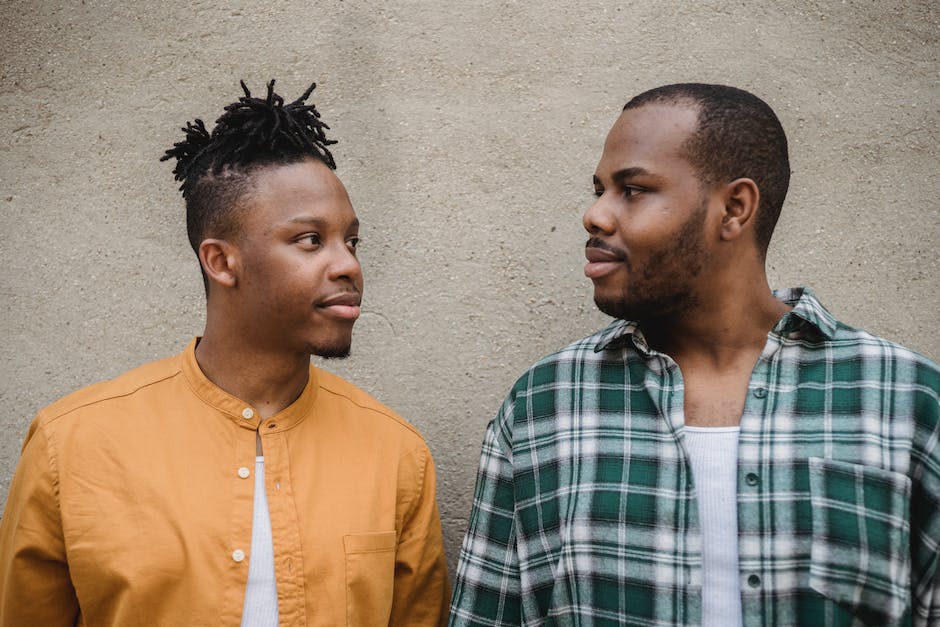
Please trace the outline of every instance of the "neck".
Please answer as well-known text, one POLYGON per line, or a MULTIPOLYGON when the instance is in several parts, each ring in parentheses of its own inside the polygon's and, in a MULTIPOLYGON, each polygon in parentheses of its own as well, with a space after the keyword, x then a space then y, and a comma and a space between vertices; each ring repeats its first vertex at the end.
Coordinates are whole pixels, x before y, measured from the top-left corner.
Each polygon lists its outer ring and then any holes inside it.
POLYGON ((220 388, 253 406, 264 419, 284 409, 299 397, 308 382, 310 357, 307 353, 291 354, 248 345, 238 342, 236 334, 216 332, 212 325, 208 325, 195 350, 196 361, 207 378, 220 388))
POLYGON ((713 286, 696 307, 672 316, 640 324, 651 347, 670 356, 678 362, 694 360, 720 370, 732 366, 742 360, 755 360, 765 346, 768 332, 791 307, 774 297, 763 273, 758 280, 713 286))

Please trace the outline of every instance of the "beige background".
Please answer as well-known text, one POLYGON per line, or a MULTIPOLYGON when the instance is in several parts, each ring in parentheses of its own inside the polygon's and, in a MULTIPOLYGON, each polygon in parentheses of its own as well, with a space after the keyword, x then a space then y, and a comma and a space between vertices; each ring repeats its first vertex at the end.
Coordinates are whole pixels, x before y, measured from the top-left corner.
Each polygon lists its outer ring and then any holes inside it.
POLYGON ((753 90, 775 107, 791 139, 792 187, 768 262, 773 286, 810 285, 838 317, 938 358, 938 218, 940 5, 927 0, 894 4, 870 1, 688 2, 597 0, 571 3, 375 1, 263 2, 184 1, 60 2, 5 0, 0 5, 0 269, 0 407, 0 499, 4 499, 23 435, 35 409, 74 389, 183 348, 202 329, 204 305, 198 267, 185 238, 183 206, 162 151, 180 138, 179 125, 199 115, 211 120, 239 94, 239 77, 259 91, 271 76, 291 99, 316 79, 315 101, 334 130, 339 171, 364 224, 365 313, 357 326, 353 358, 329 365, 399 411, 423 431, 437 460, 440 504, 452 567, 468 515, 482 431, 516 376, 535 359, 606 324, 591 302, 590 283, 583 276, 581 212, 592 200, 591 176, 607 130, 630 95, 660 84, 683 81, 724 82, 753 90))

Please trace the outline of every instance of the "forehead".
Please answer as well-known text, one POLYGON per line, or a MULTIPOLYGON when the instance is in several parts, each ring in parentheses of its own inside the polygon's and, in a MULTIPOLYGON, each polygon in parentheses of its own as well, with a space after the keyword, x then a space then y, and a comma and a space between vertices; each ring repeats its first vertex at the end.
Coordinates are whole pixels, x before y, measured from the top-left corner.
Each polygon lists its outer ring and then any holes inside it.
POLYGON ((607 136, 602 157, 597 169, 598 175, 615 172, 625 168, 637 167, 652 171, 658 171, 681 163, 688 165, 684 155, 684 143, 697 128, 698 109, 692 104, 649 104, 623 111, 607 136))
POLYGON ((311 158, 300 162, 267 166, 255 173, 251 192, 246 200, 246 222, 271 225, 305 216, 340 223, 355 221, 355 215, 343 184, 331 169, 321 162, 311 158))

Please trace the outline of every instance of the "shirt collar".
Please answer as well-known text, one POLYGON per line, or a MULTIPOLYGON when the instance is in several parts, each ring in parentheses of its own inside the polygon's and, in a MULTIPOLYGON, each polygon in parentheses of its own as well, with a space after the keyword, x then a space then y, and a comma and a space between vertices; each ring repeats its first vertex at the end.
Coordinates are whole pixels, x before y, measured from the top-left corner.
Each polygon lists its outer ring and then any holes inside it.
POLYGON ((614 321, 604 329, 597 334, 597 340, 594 348, 594 352, 600 352, 604 350, 618 348, 622 346, 628 338, 632 339, 639 350, 645 354, 649 350, 636 321, 619 319, 614 321))
POLYGON ((809 288, 803 287, 776 290, 773 292, 775 297, 794 308, 783 316, 774 327, 773 332, 782 336, 786 336, 802 329, 810 329, 825 339, 830 340, 834 338, 838 324, 835 318, 818 300, 809 288))
POLYGON ((182 372, 194 394, 207 404, 221 412, 241 427, 257 430, 263 422, 269 428, 281 431, 294 425, 306 416, 313 404, 318 390, 317 369, 311 366, 307 384, 297 399, 287 407, 276 414, 262 421, 258 410, 246 402, 220 388, 207 378, 200 368, 195 356, 195 348, 200 338, 196 337, 192 340, 180 356, 182 372))
MULTIPOLYGON (((794 308, 779 319, 772 331, 782 336, 789 335, 801 329, 809 329, 826 339, 832 339, 835 334, 837 322, 833 315, 819 302, 809 288, 799 287, 775 290, 772 295, 794 308)), ((628 338, 632 340, 637 349, 644 355, 651 352, 636 321, 628 320, 615 320, 598 334, 594 349, 595 352, 621 347, 628 338)))

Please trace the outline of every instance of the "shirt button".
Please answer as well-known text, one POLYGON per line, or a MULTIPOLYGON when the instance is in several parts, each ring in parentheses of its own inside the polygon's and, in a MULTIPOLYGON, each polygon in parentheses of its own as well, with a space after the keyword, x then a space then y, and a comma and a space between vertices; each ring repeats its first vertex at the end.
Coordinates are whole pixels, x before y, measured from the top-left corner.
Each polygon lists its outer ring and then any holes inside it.
POLYGON ((241 562, 245 559, 245 555, 244 551, 240 549, 233 550, 232 557, 233 561, 237 562, 241 562))
POLYGON ((754 473, 748 473, 745 478, 746 483, 751 486, 755 486, 759 484, 760 480, 758 475, 754 473))
POLYGON ((248 478, 250 475, 250 469, 247 467, 240 467, 237 472, 238 476, 243 479, 248 478))
POLYGON ((754 396, 761 399, 766 397, 767 396, 767 392, 766 388, 762 387, 760 387, 754 390, 754 396))
POLYGON ((761 582, 761 578, 755 574, 749 576, 747 581, 749 586, 752 588, 756 588, 760 586, 761 582))
POLYGON ((254 416, 254 411, 249 407, 247 407, 243 409, 242 414, 243 418, 251 420, 254 416))

